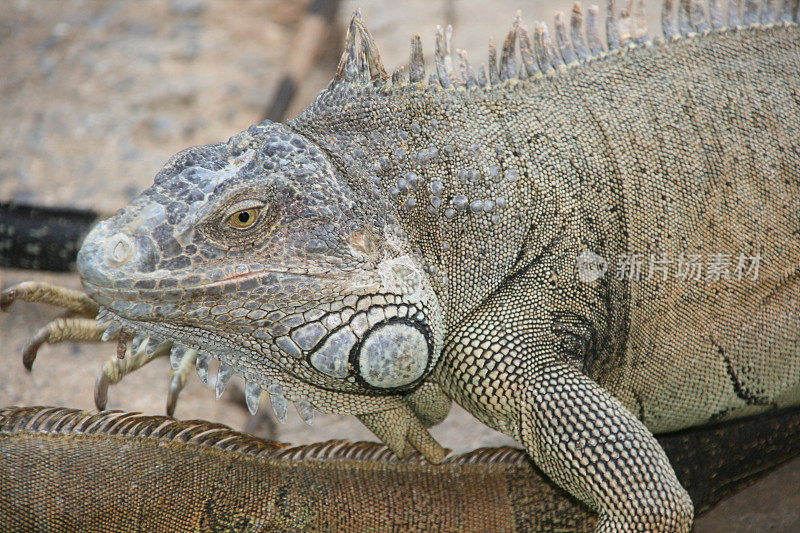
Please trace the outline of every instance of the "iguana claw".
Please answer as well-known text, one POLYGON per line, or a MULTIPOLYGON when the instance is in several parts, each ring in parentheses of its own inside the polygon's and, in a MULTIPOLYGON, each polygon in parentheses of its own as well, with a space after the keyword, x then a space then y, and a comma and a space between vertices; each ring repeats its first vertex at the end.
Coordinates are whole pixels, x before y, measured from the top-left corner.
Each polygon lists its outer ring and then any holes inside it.
POLYGON ((185 349, 176 369, 175 367, 172 372, 166 407, 167 416, 173 416, 177 403, 179 395, 185 386, 189 376, 190 376, 195 365, 198 354, 197 350, 191 349, 185 349))
POLYGON ((104 331, 97 327, 95 319, 69 317, 56 319, 39 329, 23 350, 23 364, 28 371, 32 371, 32 366, 37 356, 39 348, 44 344, 55 344, 65 341, 92 342, 100 341, 104 331))

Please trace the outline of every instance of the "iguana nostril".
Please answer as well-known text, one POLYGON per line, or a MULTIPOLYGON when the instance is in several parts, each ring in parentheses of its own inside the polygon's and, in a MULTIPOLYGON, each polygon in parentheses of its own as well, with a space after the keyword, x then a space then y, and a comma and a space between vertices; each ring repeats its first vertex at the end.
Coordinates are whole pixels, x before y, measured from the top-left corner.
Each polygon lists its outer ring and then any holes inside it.
POLYGON ((116 266, 126 263, 133 255, 134 249, 134 243, 126 234, 117 234, 109 240, 109 244, 106 251, 106 258, 109 263, 116 266))

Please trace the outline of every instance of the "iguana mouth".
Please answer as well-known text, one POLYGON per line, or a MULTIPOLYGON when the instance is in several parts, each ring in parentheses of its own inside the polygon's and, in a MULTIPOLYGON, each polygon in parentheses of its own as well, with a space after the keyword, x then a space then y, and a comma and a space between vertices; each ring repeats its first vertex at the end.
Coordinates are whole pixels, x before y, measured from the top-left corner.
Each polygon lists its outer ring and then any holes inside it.
MULTIPOLYGON (((228 283, 239 282, 251 279, 257 279, 264 276, 278 275, 319 279, 345 279, 353 273, 342 269, 343 274, 322 268, 305 267, 301 268, 270 267, 268 268, 258 265, 259 269, 238 273, 223 274, 218 277, 199 279, 193 283, 189 282, 185 283, 177 282, 173 287, 183 290, 205 289, 217 286, 222 286, 228 283)), ((95 290, 111 291, 119 293, 136 290, 136 300, 148 299, 148 290, 135 289, 132 284, 126 284, 124 280, 115 280, 117 284, 101 283, 97 279, 89 280, 84 278, 82 281, 84 285, 88 285, 95 290)), ((162 292, 169 289, 168 288, 153 289, 153 299, 160 301, 162 292)), ((159 278, 153 277, 152 285, 158 285, 159 278)), ((252 265, 240 265, 244 267, 252 267, 252 265)))

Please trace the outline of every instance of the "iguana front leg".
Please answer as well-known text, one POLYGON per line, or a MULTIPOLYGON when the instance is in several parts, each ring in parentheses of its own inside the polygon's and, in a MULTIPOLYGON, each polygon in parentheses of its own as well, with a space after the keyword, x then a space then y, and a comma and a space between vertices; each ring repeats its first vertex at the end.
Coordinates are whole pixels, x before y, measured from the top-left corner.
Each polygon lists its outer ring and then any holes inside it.
POLYGON ((576 368, 559 335, 564 335, 555 324, 551 284, 540 282, 529 272, 514 278, 478 307, 448 339, 440 368, 440 382, 452 397, 483 422, 518 439, 539 467, 558 484, 599 512, 598 531, 690 531, 693 513, 692 501, 678 480, 663 450, 650 432, 622 404, 576 368))

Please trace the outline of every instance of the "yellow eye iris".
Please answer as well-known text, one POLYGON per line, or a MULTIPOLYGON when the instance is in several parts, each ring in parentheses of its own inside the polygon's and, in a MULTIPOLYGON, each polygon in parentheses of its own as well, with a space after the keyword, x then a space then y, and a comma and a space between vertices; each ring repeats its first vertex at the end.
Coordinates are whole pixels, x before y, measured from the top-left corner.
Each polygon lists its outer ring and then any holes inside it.
POLYGON ((238 211, 230 215, 227 222, 234 228, 239 229, 246 229, 252 226, 257 220, 260 209, 256 208, 251 208, 238 211))

